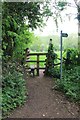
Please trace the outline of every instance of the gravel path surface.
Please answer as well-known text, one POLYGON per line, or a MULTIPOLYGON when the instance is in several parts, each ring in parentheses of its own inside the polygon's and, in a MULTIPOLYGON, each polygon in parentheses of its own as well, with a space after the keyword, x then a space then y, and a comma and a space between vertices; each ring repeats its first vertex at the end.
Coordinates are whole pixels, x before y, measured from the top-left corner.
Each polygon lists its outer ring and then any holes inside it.
POLYGON ((55 90, 50 89, 55 85, 54 79, 53 81, 51 78, 44 77, 42 72, 41 70, 40 75, 39 77, 34 76, 36 77, 32 78, 34 77, 30 77, 27 79, 26 77, 26 84, 28 91, 29 95, 27 100, 25 104, 21 107, 20 107, 13 111, 9 117, 10 118, 74 118, 79 117, 79 107, 75 104, 71 102, 68 101, 62 93, 55 90))

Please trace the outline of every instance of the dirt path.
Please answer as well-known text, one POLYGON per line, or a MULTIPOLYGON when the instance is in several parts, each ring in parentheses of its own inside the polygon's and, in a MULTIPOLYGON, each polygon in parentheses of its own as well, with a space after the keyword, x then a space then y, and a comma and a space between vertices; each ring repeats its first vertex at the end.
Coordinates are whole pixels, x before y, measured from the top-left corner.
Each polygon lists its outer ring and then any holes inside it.
POLYGON ((79 117, 79 115, 78 110, 79 110, 78 106, 73 103, 68 101, 63 94, 57 91, 51 89, 54 84, 54 80, 53 82, 52 79, 45 77, 44 78, 41 72, 39 77, 33 77, 35 78, 30 77, 27 81, 27 86, 29 95, 28 99, 25 104, 25 105, 21 106, 23 107, 18 108, 15 110, 13 112, 9 117, 10 118, 74 118, 79 117))

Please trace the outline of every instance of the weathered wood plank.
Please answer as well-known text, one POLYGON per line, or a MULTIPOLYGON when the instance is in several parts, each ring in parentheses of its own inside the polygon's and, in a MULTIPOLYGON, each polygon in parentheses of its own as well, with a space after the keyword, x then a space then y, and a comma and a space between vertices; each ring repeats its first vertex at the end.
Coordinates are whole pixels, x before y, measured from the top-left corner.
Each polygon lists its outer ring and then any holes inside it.
MULTIPOLYGON (((26 62, 37 62, 37 60, 26 60, 26 62)), ((39 62, 45 62, 45 60, 39 60, 39 62)))
POLYGON ((39 55, 47 55, 47 53, 29 53, 27 56, 39 55))

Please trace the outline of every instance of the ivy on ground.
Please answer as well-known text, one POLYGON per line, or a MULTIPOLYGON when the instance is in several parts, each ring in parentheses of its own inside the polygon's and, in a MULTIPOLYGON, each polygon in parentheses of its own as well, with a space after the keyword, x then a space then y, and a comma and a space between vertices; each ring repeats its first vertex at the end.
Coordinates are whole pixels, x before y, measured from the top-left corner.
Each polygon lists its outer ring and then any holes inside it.
POLYGON ((65 93, 66 96, 72 100, 76 101, 80 101, 80 66, 76 66, 72 69, 68 70, 64 70, 63 72, 63 76, 62 80, 57 80, 58 90, 60 90, 65 93))
POLYGON ((17 70, 15 66, 16 65, 11 63, 3 66, 6 66, 3 68, 3 72, 2 85, 2 111, 3 117, 8 115, 10 112, 12 110, 17 107, 22 105, 22 103, 23 105, 26 99, 26 92, 27 94, 25 83, 25 79, 24 81, 22 73, 17 70), (6 68, 7 66, 7 70, 6 68))

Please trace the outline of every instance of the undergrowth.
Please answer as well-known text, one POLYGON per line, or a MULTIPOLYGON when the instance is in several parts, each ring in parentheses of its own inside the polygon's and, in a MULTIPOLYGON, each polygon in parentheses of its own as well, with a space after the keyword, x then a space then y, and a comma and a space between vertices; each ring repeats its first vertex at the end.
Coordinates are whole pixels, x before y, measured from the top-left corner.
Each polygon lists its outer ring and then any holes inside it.
POLYGON ((2 115, 3 117, 7 116, 10 112, 12 110, 17 107, 22 105, 22 103, 23 105, 26 99, 26 93, 25 80, 23 78, 23 74, 17 70, 16 71, 16 67, 15 64, 11 63, 9 64, 4 65, 3 71, 2 84, 2 115))
POLYGON ((66 94, 66 96, 72 100, 80 102, 80 66, 77 66, 69 70, 65 70, 63 71, 63 75, 62 80, 59 79, 57 80, 58 90, 60 90, 66 94))

